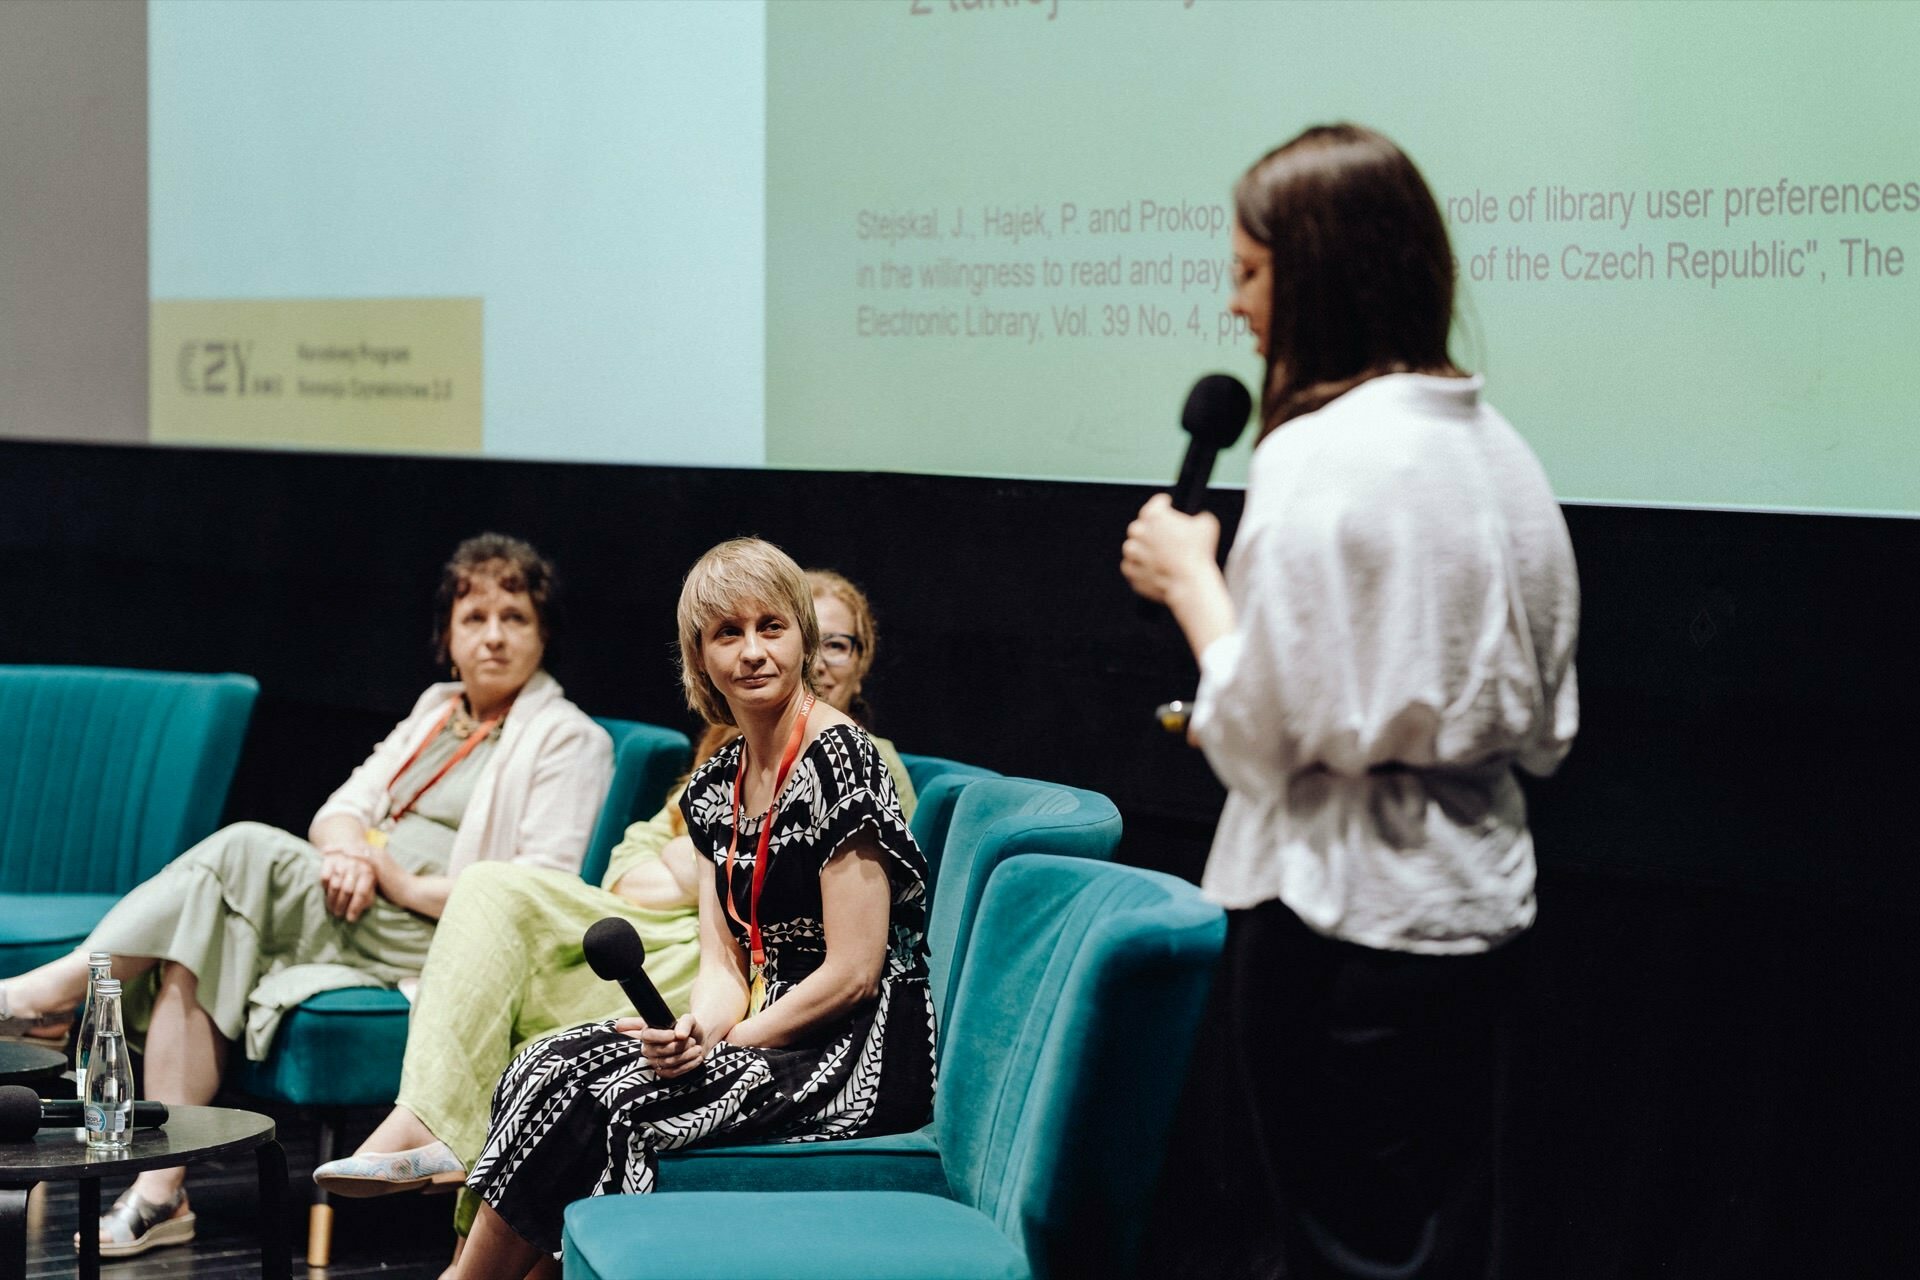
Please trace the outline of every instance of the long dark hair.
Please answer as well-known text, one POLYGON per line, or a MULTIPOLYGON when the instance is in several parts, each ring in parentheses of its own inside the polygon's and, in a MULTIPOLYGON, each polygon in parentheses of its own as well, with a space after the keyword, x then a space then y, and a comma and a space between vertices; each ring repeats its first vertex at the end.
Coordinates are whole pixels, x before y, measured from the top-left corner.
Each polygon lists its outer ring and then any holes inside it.
POLYGON ((1446 348, 1452 319, 1455 270, 1444 222, 1433 196, 1413 162, 1389 139, 1361 126, 1344 123, 1311 127, 1261 158, 1241 178, 1233 191, 1237 218, 1246 235, 1272 252, 1271 297, 1261 435, 1318 408, 1373 377, 1400 371, 1461 377, 1446 348))

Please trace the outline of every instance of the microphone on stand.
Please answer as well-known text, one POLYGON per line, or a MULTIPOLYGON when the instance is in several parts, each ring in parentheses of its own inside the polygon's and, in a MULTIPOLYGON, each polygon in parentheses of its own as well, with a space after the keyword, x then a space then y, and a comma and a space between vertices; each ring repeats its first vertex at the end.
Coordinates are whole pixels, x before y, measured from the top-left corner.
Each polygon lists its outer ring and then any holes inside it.
MULTIPOLYGON (((1191 437, 1171 493, 1173 509, 1190 516, 1203 509, 1208 482, 1219 453, 1233 445, 1243 431, 1252 410, 1252 397, 1245 385, 1231 375, 1216 373, 1201 377, 1189 391, 1181 416, 1181 427, 1191 437)), ((1174 700, 1155 708, 1155 722, 1167 733, 1185 734, 1191 710, 1190 701, 1174 700)))
POLYGON ((651 1029, 672 1030, 676 1020, 644 969, 645 951, 644 944, 630 922, 617 917, 608 917, 597 921, 585 931, 582 944, 586 961, 595 974, 605 980, 617 982, 651 1029))

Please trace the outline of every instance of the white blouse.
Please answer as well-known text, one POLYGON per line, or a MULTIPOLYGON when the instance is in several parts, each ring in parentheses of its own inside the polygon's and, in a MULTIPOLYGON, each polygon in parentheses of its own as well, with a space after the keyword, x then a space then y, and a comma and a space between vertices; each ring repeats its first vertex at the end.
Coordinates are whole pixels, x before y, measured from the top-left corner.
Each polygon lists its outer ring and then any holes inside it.
POLYGON ((1545 776, 1564 758, 1578 725, 1574 656, 1579 591, 1568 531, 1540 464, 1510 424, 1480 399, 1481 380, 1402 374, 1379 377, 1273 432, 1255 449, 1242 522, 1225 571, 1238 625, 1204 652, 1192 731, 1229 793, 1202 883, 1210 898, 1232 909, 1279 898, 1317 932, 1370 947, 1439 954, 1485 951, 1534 919, 1534 855, 1514 766, 1545 776))
MULTIPOLYGON (((473 791, 453 841, 445 874, 452 877, 476 861, 512 861, 577 875, 612 778, 613 756, 610 735, 566 698, 561 686, 545 671, 537 671, 518 695, 473 791)), ((444 716, 451 699, 462 690, 456 681, 430 686, 407 716, 319 809, 313 822, 344 813, 371 827, 386 816, 389 806, 388 783, 444 716)))

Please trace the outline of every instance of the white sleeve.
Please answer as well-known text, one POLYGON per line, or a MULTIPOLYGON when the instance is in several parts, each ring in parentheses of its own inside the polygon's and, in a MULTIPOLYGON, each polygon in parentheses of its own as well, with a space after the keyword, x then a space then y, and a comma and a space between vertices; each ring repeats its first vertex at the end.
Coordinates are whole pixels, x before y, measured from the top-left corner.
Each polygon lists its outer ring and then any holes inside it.
POLYGON ((1543 717, 1535 735, 1517 755, 1518 766, 1534 776, 1547 777, 1554 773, 1569 753, 1578 729, 1579 715, 1577 675, 1572 662, 1572 649, 1570 641, 1564 649, 1563 673, 1554 687, 1552 703, 1547 715, 1543 717))
POLYGON ((1201 678, 1192 725, 1193 734, 1219 779, 1232 790, 1264 799, 1284 790, 1288 777, 1301 767, 1299 733, 1314 690, 1324 682, 1312 630, 1328 621, 1307 603, 1326 594, 1294 565, 1300 529, 1266 521, 1244 532, 1227 569, 1236 608, 1236 629, 1214 641, 1200 657, 1201 678))
POLYGON ((516 842, 515 862, 578 874, 613 773, 611 740, 603 729, 582 714, 557 730, 543 747, 534 763, 532 780, 516 842))
POLYGON ((1312 766, 1354 777, 1381 763, 1425 767, 1452 762, 1456 731, 1481 716, 1473 690, 1490 659, 1497 666, 1506 611, 1496 531, 1461 513, 1430 513, 1398 486, 1365 483, 1365 476, 1350 485, 1327 484, 1316 492, 1292 485, 1283 510, 1265 512, 1228 566, 1237 627, 1202 655, 1202 680, 1192 729, 1214 770, 1228 786, 1255 796, 1274 796, 1296 774, 1312 766))
POLYGON ((1216 639, 1200 657, 1201 679, 1190 728, 1218 779, 1230 789, 1259 797, 1276 789, 1288 773, 1282 735, 1278 730, 1279 702, 1278 682, 1256 662, 1247 662, 1247 620, 1242 617, 1240 629, 1216 639))

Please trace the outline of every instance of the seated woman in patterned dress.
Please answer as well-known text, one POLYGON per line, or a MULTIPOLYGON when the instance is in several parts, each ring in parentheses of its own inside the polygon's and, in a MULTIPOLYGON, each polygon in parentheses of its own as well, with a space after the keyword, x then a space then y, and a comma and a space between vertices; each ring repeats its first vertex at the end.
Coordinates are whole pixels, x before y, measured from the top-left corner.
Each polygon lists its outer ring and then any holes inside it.
MULTIPOLYGON (((304 839, 261 823, 237 823, 211 835, 119 900, 79 950, 0 987, 0 1010, 23 1023, 70 1020, 85 991, 88 951, 112 952, 114 976, 127 981, 131 1022, 144 1025, 147 1096, 175 1104, 205 1104, 215 1096, 229 1045, 238 1040, 250 1059, 264 1059, 281 1012, 320 990, 347 985, 390 985, 419 972, 457 875, 489 861, 542 866, 574 878, 612 774, 611 742, 542 669, 549 635, 551 565, 519 539, 489 533, 463 542, 445 567, 440 587, 436 645, 457 679, 428 688, 411 713, 323 805, 304 839)), ((125 1256, 193 1239, 194 1225, 181 1167, 143 1172, 99 1223, 102 1255, 125 1256)))
POLYGON ((926 978, 924 861, 907 828, 889 772, 863 729, 815 697, 812 671, 821 633, 805 576, 782 551, 756 539, 740 539, 717 546, 696 563, 683 586, 678 612, 683 681, 691 705, 712 722, 737 724, 742 734, 694 773, 680 801, 692 843, 712 868, 699 883, 700 964, 690 1013, 666 1028, 627 1017, 577 1028, 533 1045, 510 1065, 495 1094, 490 1132, 468 1184, 484 1201, 459 1268, 462 1280, 556 1273, 563 1209, 585 1195, 652 1190, 659 1152, 705 1139, 802 1141, 906 1131, 924 1123, 931 1109, 934 1068, 933 1019, 926 978))
MULTIPOLYGON (((464 1175, 482 1150, 492 1090, 512 1057, 534 1040, 566 1028, 631 1012, 621 988, 598 978, 586 964, 580 939, 594 921, 615 915, 633 924, 645 947, 647 974, 671 1010, 687 1011, 699 958, 697 907, 700 859, 677 808, 684 782, 675 784, 657 816, 630 826, 609 860, 600 888, 544 868, 500 864, 476 868, 455 886, 419 979, 396 1106, 353 1155, 321 1164, 312 1176, 327 1191, 353 1198, 420 1189, 464 1175)), ((861 690, 877 650, 877 629, 867 597, 846 578, 829 570, 806 573, 822 632, 812 674, 820 700, 868 725, 872 721, 861 690)), ((891 742, 872 739, 901 798, 903 817, 912 818, 913 785, 891 742)), ((740 735, 736 725, 711 724, 695 751, 696 767, 740 735)), ((463 1234, 478 1202, 467 1192, 455 1217, 463 1234)))

